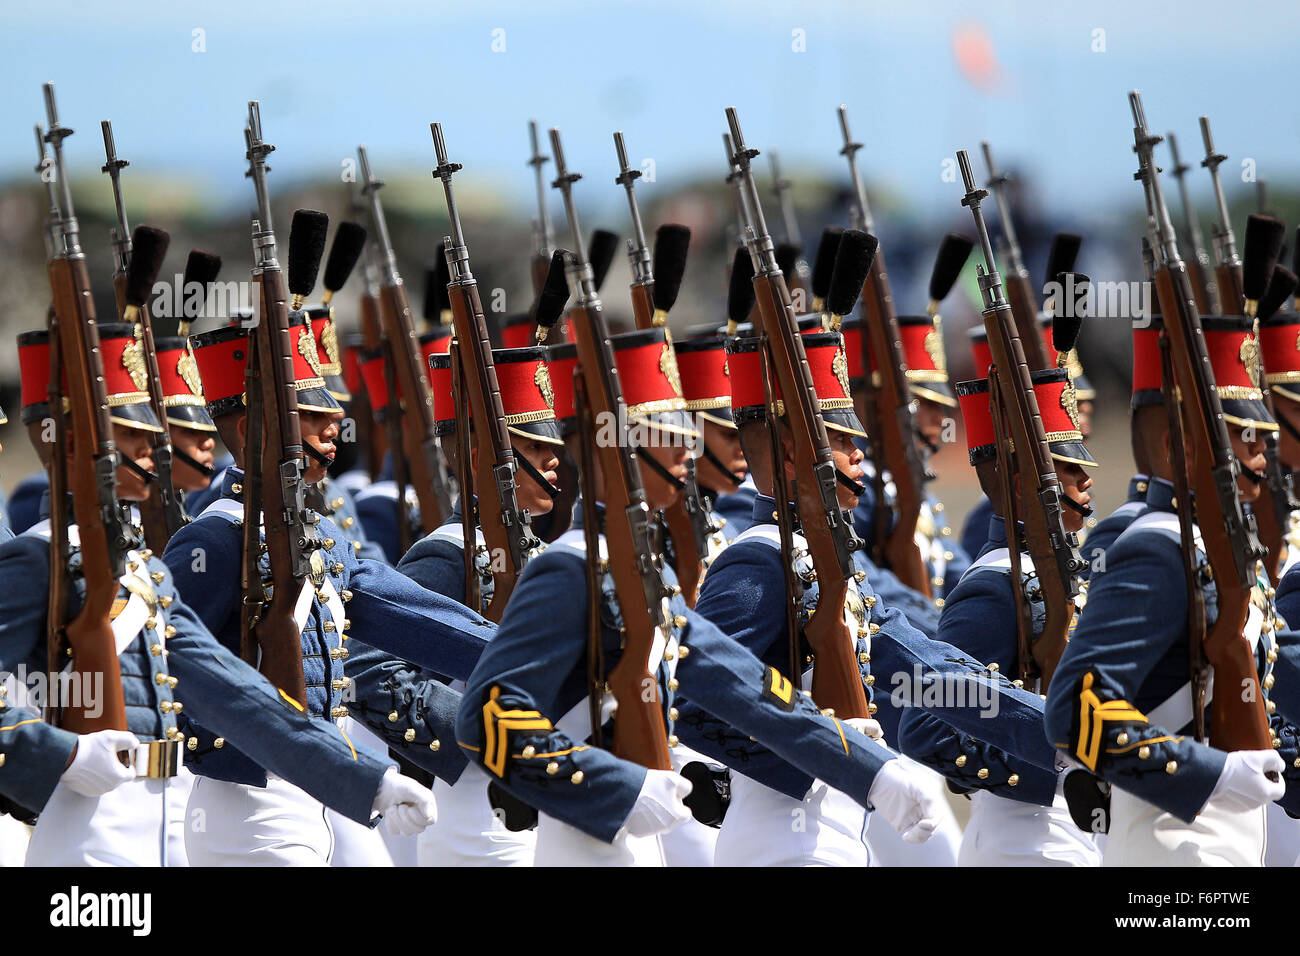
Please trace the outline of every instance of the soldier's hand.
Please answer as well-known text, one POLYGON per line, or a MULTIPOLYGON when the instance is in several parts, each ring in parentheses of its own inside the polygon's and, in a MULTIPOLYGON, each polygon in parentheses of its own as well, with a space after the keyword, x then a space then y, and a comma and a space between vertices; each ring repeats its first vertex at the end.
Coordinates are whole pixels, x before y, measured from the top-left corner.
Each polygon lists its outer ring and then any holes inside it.
POLYGON ((383 777, 371 810, 384 816, 392 833, 398 836, 414 836, 435 823, 437 819, 436 801, 432 792, 408 777, 402 775, 394 767, 389 767, 383 777))
POLYGON ((843 722, 864 734, 873 740, 882 741, 883 737, 883 730, 880 724, 877 720, 870 718, 846 718, 843 722))
POLYGON ((118 751, 127 751, 133 754, 139 742, 135 734, 118 730, 104 730, 78 736, 76 750, 70 764, 61 777, 61 782, 80 795, 92 798, 100 797, 135 776, 133 761, 123 763, 118 751))
POLYGON ((935 800, 922 785, 921 777, 899 759, 890 759, 877 773, 869 791, 868 802, 874 810, 882 815, 908 844, 919 844, 928 840, 938 826, 939 810, 935 800))
POLYGON ((1222 772, 1210 797, 1210 802, 1231 810, 1247 812, 1281 798, 1285 792, 1285 785, 1280 776, 1285 767, 1284 761, 1274 750, 1230 751, 1222 772), (1276 780, 1269 780, 1268 773, 1273 773, 1276 780))
POLYGON ((653 836, 668 831, 693 817, 683 800, 693 791, 691 782, 674 771, 647 770, 645 781, 624 826, 629 835, 635 837, 653 836))

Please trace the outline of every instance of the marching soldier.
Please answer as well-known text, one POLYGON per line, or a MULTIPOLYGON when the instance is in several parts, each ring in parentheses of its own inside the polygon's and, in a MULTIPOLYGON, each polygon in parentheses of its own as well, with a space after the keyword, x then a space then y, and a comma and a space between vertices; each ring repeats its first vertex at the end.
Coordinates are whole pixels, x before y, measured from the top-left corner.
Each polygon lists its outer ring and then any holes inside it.
MULTIPOLYGON (((1010 532, 998 508, 1006 478, 997 470, 995 429, 990 409, 989 379, 957 384, 968 442, 970 460, 995 511, 990 521, 990 541, 953 590, 940 618, 939 638, 1002 673, 1015 675, 1019 667, 1019 640, 1013 587, 1021 587, 1039 633, 1046 619, 1042 590, 1036 587, 1032 559, 1023 547, 1023 527, 1017 527, 1016 546, 1021 548, 1021 581, 1011 581, 1010 532)), ((990 769, 982 760, 978 769, 963 751, 943 771, 965 788, 973 790, 971 816, 963 834, 959 866, 1096 866, 1101 855, 1091 834, 1076 827, 1054 774, 1046 775, 1022 761, 1010 760, 990 769)), ((1075 411, 1073 388, 1066 369, 1032 372, 1033 384, 1057 477, 1067 498, 1086 509, 1092 482, 1084 467, 1097 464, 1084 444, 1075 411)), ((1064 512, 1066 532, 1077 532, 1084 522, 1081 512, 1072 509, 1064 512)), ((907 719, 926 726, 934 720, 911 712, 907 719)), ((911 723, 905 733, 915 735, 919 728, 911 723)))
MULTIPOLYGON (((515 492, 519 507, 536 516, 548 514, 552 509, 558 449, 562 448, 553 408, 553 387, 541 347, 497 349, 492 354, 505 420, 518 467, 515 492)), ((511 830, 489 801, 487 777, 476 767, 467 770, 453 786, 440 781, 435 787, 441 811, 441 827, 421 838, 421 859, 435 865, 522 866, 532 865, 535 837, 531 830, 511 830)), ((442 526, 415 544, 399 563, 397 569, 423 586, 462 603, 467 599, 462 510, 467 504, 463 494, 448 520, 442 526)), ((452 392, 452 354, 431 355, 431 377, 436 425, 446 458, 455 468, 459 458, 456 434, 456 404, 452 392)), ((476 496, 469 500, 476 513, 475 565, 483 613, 487 611, 494 593, 493 562, 477 517, 476 496)), ((476 474, 480 450, 471 427, 470 474, 476 474)))
MULTIPOLYGON (((732 801, 719 843, 717 862, 753 865, 810 862, 863 865, 869 858, 862 839, 863 813, 819 783, 811 790, 790 790, 790 778, 802 776, 771 754, 737 740, 738 736, 688 705, 681 708, 683 724, 699 722, 701 735, 717 744, 733 772, 732 801), (801 833, 773 822, 797 808, 809 815, 810 825, 801 833)), ((705 580, 697 609, 769 665, 786 658, 790 639, 781 626, 788 597, 772 492, 774 470, 765 413, 757 339, 732 341, 727 348, 733 377, 733 412, 757 488, 753 525, 727 547, 705 580)), ((850 628, 859 635, 859 665, 886 740, 896 741, 901 711, 922 699, 924 681, 944 675, 984 682, 984 665, 951 647, 928 640, 879 594, 873 592, 870 572, 860 570, 846 606, 854 618, 850 628), (876 686, 878 673, 891 675, 890 693, 876 686)), ((845 351, 836 332, 802 335, 838 470, 854 482, 861 478, 862 453, 852 440, 864 434, 851 404, 845 351)), ((811 576, 802 534, 795 528, 795 568, 803 583, 801 619, 816 609, 818 589, 811 576)), ((1038 710, 1036 698, 1005 683, 987 682, 1002 701, 1000 706, 1017 713, 1038 710)), ((1013 731, 996 741, 1051 762, 1050 749, 1013 731)), ((942 716, 973 731, 989 723, 949 699, 942 716)), ((942 781, 914 765, 908 768, 933 803, 940 806, 942 781)), ((857 496, 842 481, 838 490, 841 507, 850 512, 857 496)), ((956 821, 940 832, 951 841, 945 860, 955 861, 956 821)), ((703 753, 714 755, 709 746, 698 746, 703 753)))
POLYGON ((196 360, 185 338, 155 338, 155 344, 165 410, 175 463, 172 478, 177 490, 190 494, 207 489, 214 475, 216 428, 206 410, 201 379, 196 360))
MULTIPOLYGON (((324 517, 318 526, 325 544, 313 560, 314 577, 305 587, 298 614, 309 699, 293 704, 322 724, 347 716, 344 693, 352 683, 343 670, 352 623, 367 642, 450 676, 467 675, 491 626, 469 611, 424 590, 382 564, 357 559, 336 525, 324 517)), ((207 830, 186 835, 192 863, 202 865, 253 861, 265 865, 321 865, 329 861, 332 839, 318 803, 275 773, 254 755, 229 744, 211 729, 196 722, 187 725, 192 766, 200 778, 191 800, 191 811, 204 810, 207 830), (271 813, 275 823, 252 828, 250 814, 271 813)), ((235 325, 194 337, 195 351, 203 376, 209 412, 237 464, 223 475, 220 498, 173 537, 164 556, 182 592, 192 601, 195 612, 228 648, 239 648, 243 509, 244 371, 247 331, 235 325)), ((309 485, 324 475, 338 431, 334 418, 339 409, 320 375, 315 345, 302 313, 293 313, 290 327, 303 442, 314 447, 304 479, 309 485)))
MULTIPOLYGON (((1110 826, 1103 861, 1107 865, 1261 865, 1264 847, 1264 805, 1283 796, 1287 786, 1275 776, 1287 767, 1274 750, 1219 750, 1188 735, 1196 722, 1188 633, 1187 590, 1182 554, 1184 548, 1175 501, 1168 421, 1160 437, 1165 453, 1153 459, 1145 510, 1105 551, 1105 569, 1092 572, 1086 608, 1059 663, 1048 693, 1047 736, 1064 754, 1112 784, 1110 826)), ((1234 456, 1256 475, 1264 469, 1262 432, 1277 427, 1263 405, 1258 385, 1258 349, 1247 318, 1201 317, 1205 341, 1234 456)), ((1254 648, 1263 691, 1271 690, 1278 642, 1290 643, 1266 577, 1261 577, 1251 596, 1246 637, 1254 648)), ((1242 473, 1235 482, 1239 499, 1248 503, 1259 496, 1259 485, 1242 473)), ((1200 577, 1209 608, 1215 583, 1200 577)))
MULTIPOLYGON (((540 810, 536 863, 658 864, 662 858, 657 839, 690 815, 682 802, 691 786, 674 771, 644 769, 585 741, 595 735, 585 697, 588 559, 582 527, 569 531, 526 567, 498 631, 468 683, 458 725, 460 745, 511 793, 540 810)), ((909 773, 893 768, 892 754, 823 715, 771 668, 725 637, 704 618, 687 610, 679 594, 670 601, 671 625, 663 658, 656 667, 670 734, 682 734, 676 702, 685 697, 743 734, 751 734, 864 805, 870 800, 899 828, 922 840, 933 829, 932 806, 913 787, 909 773)), ((645 469, 646 494, 651 508, 668 506, 677 490, 658 471, 680 480, 685 473, 684 433, 689 431, 669 346, 660 328, 613 337, 629 420, 641 437, 638 459, 655 458, 658 468, 645 469)), ((619 616, 606 582, 601 612, 601 646, 605 667, 612 667, 620 655, 619 616)), ((703 741, 684 735, 681 741, 704 752, 703 741)), ((613 698, 607 697, 599 712, 605 721, 613 698)), ((607 582, 608 564, 601 560, 598 570, 607 582)))
MULTIPOLYGON (((113 621, 130 734, 141 741, 105 737, 98 746, 128 744, 134 775, 110 791, 111 776, 88 748, 86 775, 64 776, 42 808, 28 852, 28 865, 165 865, 169 826, 166 791, 181 764, 184 734, 178 725, 184 705, 174 692, 184 683, 189 711, 235 741, 269 770, 293 780, 357 823, 367 824, 373 811, 393 809, 419 828, 432 812, 432 796, 403 781, 381 762, 356 753, 336 729, 304 719, 263 677, 219 645, 180 598, 165 565, 148 551, 130 550, 113 621)), ((0 596, 0 669, 46 672, 50 527, 47 519, 0 547, 0 578, 25 582, 0 596)), ((102 323, 99 330, 114 435, 123 459, 116 475, 119 499, 138 502, 148 493, 147 480, 152 462, 148 432, 163 429, 129 371, 128 358, 137 344, 130 324, 102 323)), ((45 382, 49 373, 48 345, 28 333, 23 346, 44 353, 45 382)), ((68 528, 74 563, 79 559, 76 525, 68 528)), ((37 453, 48 459, 51 444, 40 441, 37 453)), ((23 368, 39 371, 41 361, 29 358, 23 368)))

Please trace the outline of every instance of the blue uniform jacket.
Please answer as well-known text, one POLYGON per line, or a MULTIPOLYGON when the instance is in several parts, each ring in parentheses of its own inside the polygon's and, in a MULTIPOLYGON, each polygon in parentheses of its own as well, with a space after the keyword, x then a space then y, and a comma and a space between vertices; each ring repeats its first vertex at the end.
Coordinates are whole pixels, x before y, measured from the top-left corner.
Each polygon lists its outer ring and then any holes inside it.
MULTIPOLYGON (((1058 666, 1048 694, 1047 734, 1058 748, 1114 785, 1190 823, 1210 796, 1223 768, 1226 754, 1190 737, 1191 720, 1174 727, 1157 726, 1146 716, 1189 681, 1190 668, 1186 622, 1187 594, 1180 554, 1184 545, 1177 530, 1153 526, 1158 514, 1174 515, 1172 484, 1158 479, 1150 481, 1146 511, 1106 551, 1105 570, 1093 572, 1085 609, 1058 666)), ((1273 628, 1267 625, 1259 642, 1259 661, 1264 672, 1272 670, 1273 628)), ((1214 586, 1206 587, 1206 617, 1211 624, 1215 618, 1214 586)), ((1286 752, 1288 791, 1296 768, 1286 752)), ((1295 635, 1278 631, 1281 645, 1293 645, 1295 635)), ((1275 680, 1266 672, 1262 678, 1266 693, 1275 680)), ((1295 695, 1297 681, 1286 692, 1295 695)))
POLYGON ((1095 570, 1104 569, 1105 555, 1107 550, 1138 516, 1146 510, 1146 497, 1150 482, 1148 476, 1139 474, 1130 480, 1125 501, 1112 513, 1098 522, 1088 534, 1081 547, 1081 555, 1087 564, 1083 572, 1085 580, 1090 579, 1095 570))
POLYGON ((747 476, 744 482, 732 492, 715 496, 713 503, 713 513, 722 518, 726 524, 724 533, 729 541, 749 527, 753 520, 753 503, 758 493, 752 477, 747 476))
POLYGON ((77 735, 52 726, 26 710, 9 707, 0 703, 0 796, 34 814, 43 808, 71 760, 77 744, 77 735))
MULTIPOLYGON (((356 512, 367 539, 380 547, 390 564, 395 566, 402 557, 397 517, 397 484, 389 477, 370 484, 354 497, 356 512)), ((419 511, 418 505, 412 504, 407 514, 418 529, 419 511)), ((412 501, 412 490, 408 484, 408 503, 412 501)))
POLYGON ((48 475, 43 469, 23 478, 15 488, 9 501, 7 510, 10 526, 15 534, 20 534, 36 524, 42 517, 42 502, 49 489, 48 475))
MULTIPOLYGON (((859 647, 860 667, 873 712, 891 742, 898 740, 902 714, 933 700, 934 712, 956 727, 1007 748, 1046 769, 1053 767, 1054 754, 1043 738, 1041 699, 1024 691, 957 648, 927 638, 909 625, 903 615, 872 590, 870 577, 863 577, 857 585, 868 614, 865 626, 871 635, 870 651, 859 647), (962 694, 935 694, 933 689, 942 684, 962 689, 962 694), (1000 714, 1000 720, 986 719, 989 712, 1000 714)), ((786 585, 779 550, 757 537, 744 537, 732 543, 715 562, 702 587, 696 609, 770 666, 788 668, 788 641, 786 623, 786 585)), ((793 796, 801 796, 812 779, 719 721, 706 719, 688 705, 681 708, 682 723, 699 723, 707 741, 690 745, 770 787, 793 796)), ((932 740, 916 735, 902 746, 909 755, 925 761, 932 755, 932 740)), ((772 524, 772 499, 759 495, 755 504, 755 524, 772 524)), ((813 583, 803 595, 805 611, 816 603, 817 587, 813 583)), ((941 729, 950 733, 952 728, 941 722, 941 729)))
MULTIPOLYGON (((143 628, 118 657, 129 730, 142 740, 157 740, 177 732, 177 713, 183 709, 182 721, 193 717, 240 747, 267 769, 303 788, 324 803, 358 822, 366 823, 386 764, 356 752, 331 722, 311 720, 290 705, 266 679, 217 642, 189 606, 181 598, 166 564, 148 552, 137 552, 149 575, 156 604, 151 606, 167 635, 160 643, 143 628)), ((49 540, 37 533, 44 523, 0 546, 0 579, 22 584, 0 589, 0 670, 14 672, 21 664, 29 675, 45 672, 47 603, 49 580, 49 540)), ((85 587, 79 575, 74 577, 73 609, 78 608, 85 587)), ((194 755, 187 742, 186 763, 194 755)), ((124 587, 121 596, 131 599, 124 587)))
MULTIPOLYGON (((316 532, 323 539, 324 577, 310 605, 301 640, 308 700, 301 702, 309 715, 333 718, 344 714, 344 692, 355 693, 344 673, 344 661, 351 651, 344 644, 353 625, 368 644, 447 676, 464 678, 471 670, 493 625, 456 603, 424 590, 385 564, 357 559, 340 531, 329 519, 322 518, 316 532), (331 610, 329 587, 346 608, 346 618, 331 610)), ((214 506, 174 535, 164 556, 182 593, 221 643, 236 653, 240 645, 240 569, 243 548, 241 471, 231 468, 223 477, 223 496, 234 516, 214 506)), ((263 768, 231 747, 214 748, 213 733, 193 724, 188 731, 200 740, 191 762, 194 770, 219 779, 260 786, 266 784, 263 768)))
POLYGON ((960 545, 966 554, 977 556, 982 553, 989 540, 989 523, 994 514, 994 508, 987 496, 982 496, 968 514, 961 534, 960 545))
MULTIPOLYGON (((646 770, 588 742, 587 673, 587 561, 581 528, 569 531, 526 566, 496 634, 468 683, 458 721, 460 745, 518 799, 599 839, 611 841, 624 824, 644 781, 646 770)), ((803 769, 802 788, 790 794, 802 798, 814 775, 864 804, 876 771, 894 754, 830 717, 826 717, 775 668, 767 666, 700 615, 687 609, 678 591, 670 600, 673 635, 682 647, 670 659, 658 663, 659 694, 670 733, 697 750, 704 740, 678 719, 678 707, 697 706, 747 741, 750 736, 803 769)), ((619 661, 621 617, 614 599, 612 578, 603 577, 602 646, 607 674, 619 661)), ((671 569, 663 568, 665 582, 674 587, 671 569)))

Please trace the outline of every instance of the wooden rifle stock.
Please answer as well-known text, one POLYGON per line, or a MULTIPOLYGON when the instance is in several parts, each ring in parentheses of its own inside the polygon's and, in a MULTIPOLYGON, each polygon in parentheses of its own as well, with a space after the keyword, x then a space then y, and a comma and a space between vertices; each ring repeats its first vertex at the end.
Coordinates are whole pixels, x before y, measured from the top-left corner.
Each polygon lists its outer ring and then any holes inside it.
POLYGON ((907 586, 929 598, 931 594, 930 576, 914 537, 924 498, 925 467, 917 443, 912 412, 912 401, 906 377, 906 364, 889 282, 881 252, 877 249, 863 291, 866 324, 862 340, 868 355, 864 355, 864 369, 870 369, 868 354, 876 355, 880 385, 870 384, 875 405, 874 416, 881 456, 875 461, 878 480, 886 467, 892 475, 896 490, 896 518, 892 531, 880 522, 888 519, 889 509, 883 495, 883 483, 878 483, 878 497, 876 502, 877 536, 886 535, 881 551, 885 563, 907 586))
MULTIPOLYGON (((71 461, 52 462, 52 471, 60 470, 73 497, 73 510, 78 528, 85 593, 80 611, 67 621, 67 593, 57 598, 62 606, 50 621, 49 661, 51 677, 68 667, 83 688, 95 687, 94 677, 103 680, 99 715, 90 715, 86 693, 77 704, 67 703, 57 714, 57 724, 79 735, 105 729, 128 730, 116 643, 111 624, 111 609, 119 591, 127 541, 118 539, 122 528, 116 512, 116 481, 117 454, 112 434, 89 277, 84 258, 79 253, 52 258, 47 269, 53 297, 51 345, 67 375, 71 424, 71 461), (60 648, 66 646, 72 660, 58 657, 60 648)), ((67 537, 53 537, 55 513, 62 525, 63 500, 51 498, 53 560, 66 562, 68 555, 59 553, 67 537)), ((51 379, 52 398, 59 392, 57 372, 51 379)), ((60 416, 60 404, 51 403, 51 415, 60 416)), ((51 491, 62 491, 52 474, 51 491)))
MULTIPOLYGON (((1247 694, 1239 690, 1258 684, 1252 648, 1242 633, 1249 611, 1255 555, 1254 537, 1237 504, 1236 479, 1229 439, 1214 385, 1206 373, 1208 362, 1187 274, 1180 259, 1162 265, 1156 272, 1156 289, 1170 342, 1175 376, 1181 394, 1187 457, 1185 463, 1174 462, 1174 468, 1186 467, 1196 504, 1196 517, 1217 595, 1217 618, 1203 638, 1206 662, 1214 669, 1216 685, 1232 690, 1215 696, 1209 731, 1211 745, 1226 750, 1273 748, 1262 694, 1247 694)), ((1220 286, 1221 294, 1231 302, 1229 287, 1220 286)), ((1192 642, 1201 636, 1190 634, 1192 642)))
MULTIPOLYGON (((381 287, 379 298, 381 321, 385 336, 392 345, 396 378, 405 402, 401 419, 412 483, 420 504, 422 528, 426 534, 437 528, 450 512, 450 501, 439 461, 430 387, 426 372, 420 368, 420 352, 412 314, 404 284, 399 280, 395 283, 386 283, 381 287)), ((399 488, 399 496, 405 489, 399 488)))

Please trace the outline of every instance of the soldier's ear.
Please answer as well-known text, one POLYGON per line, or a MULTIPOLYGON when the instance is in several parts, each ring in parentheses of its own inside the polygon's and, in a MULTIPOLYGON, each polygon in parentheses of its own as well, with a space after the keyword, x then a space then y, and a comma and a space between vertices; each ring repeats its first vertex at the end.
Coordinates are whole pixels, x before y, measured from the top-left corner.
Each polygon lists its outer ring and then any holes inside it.
POLYGON ((247 436, 247 414, 239 416, 236 427, 241 447, 246 446, 247 436))

